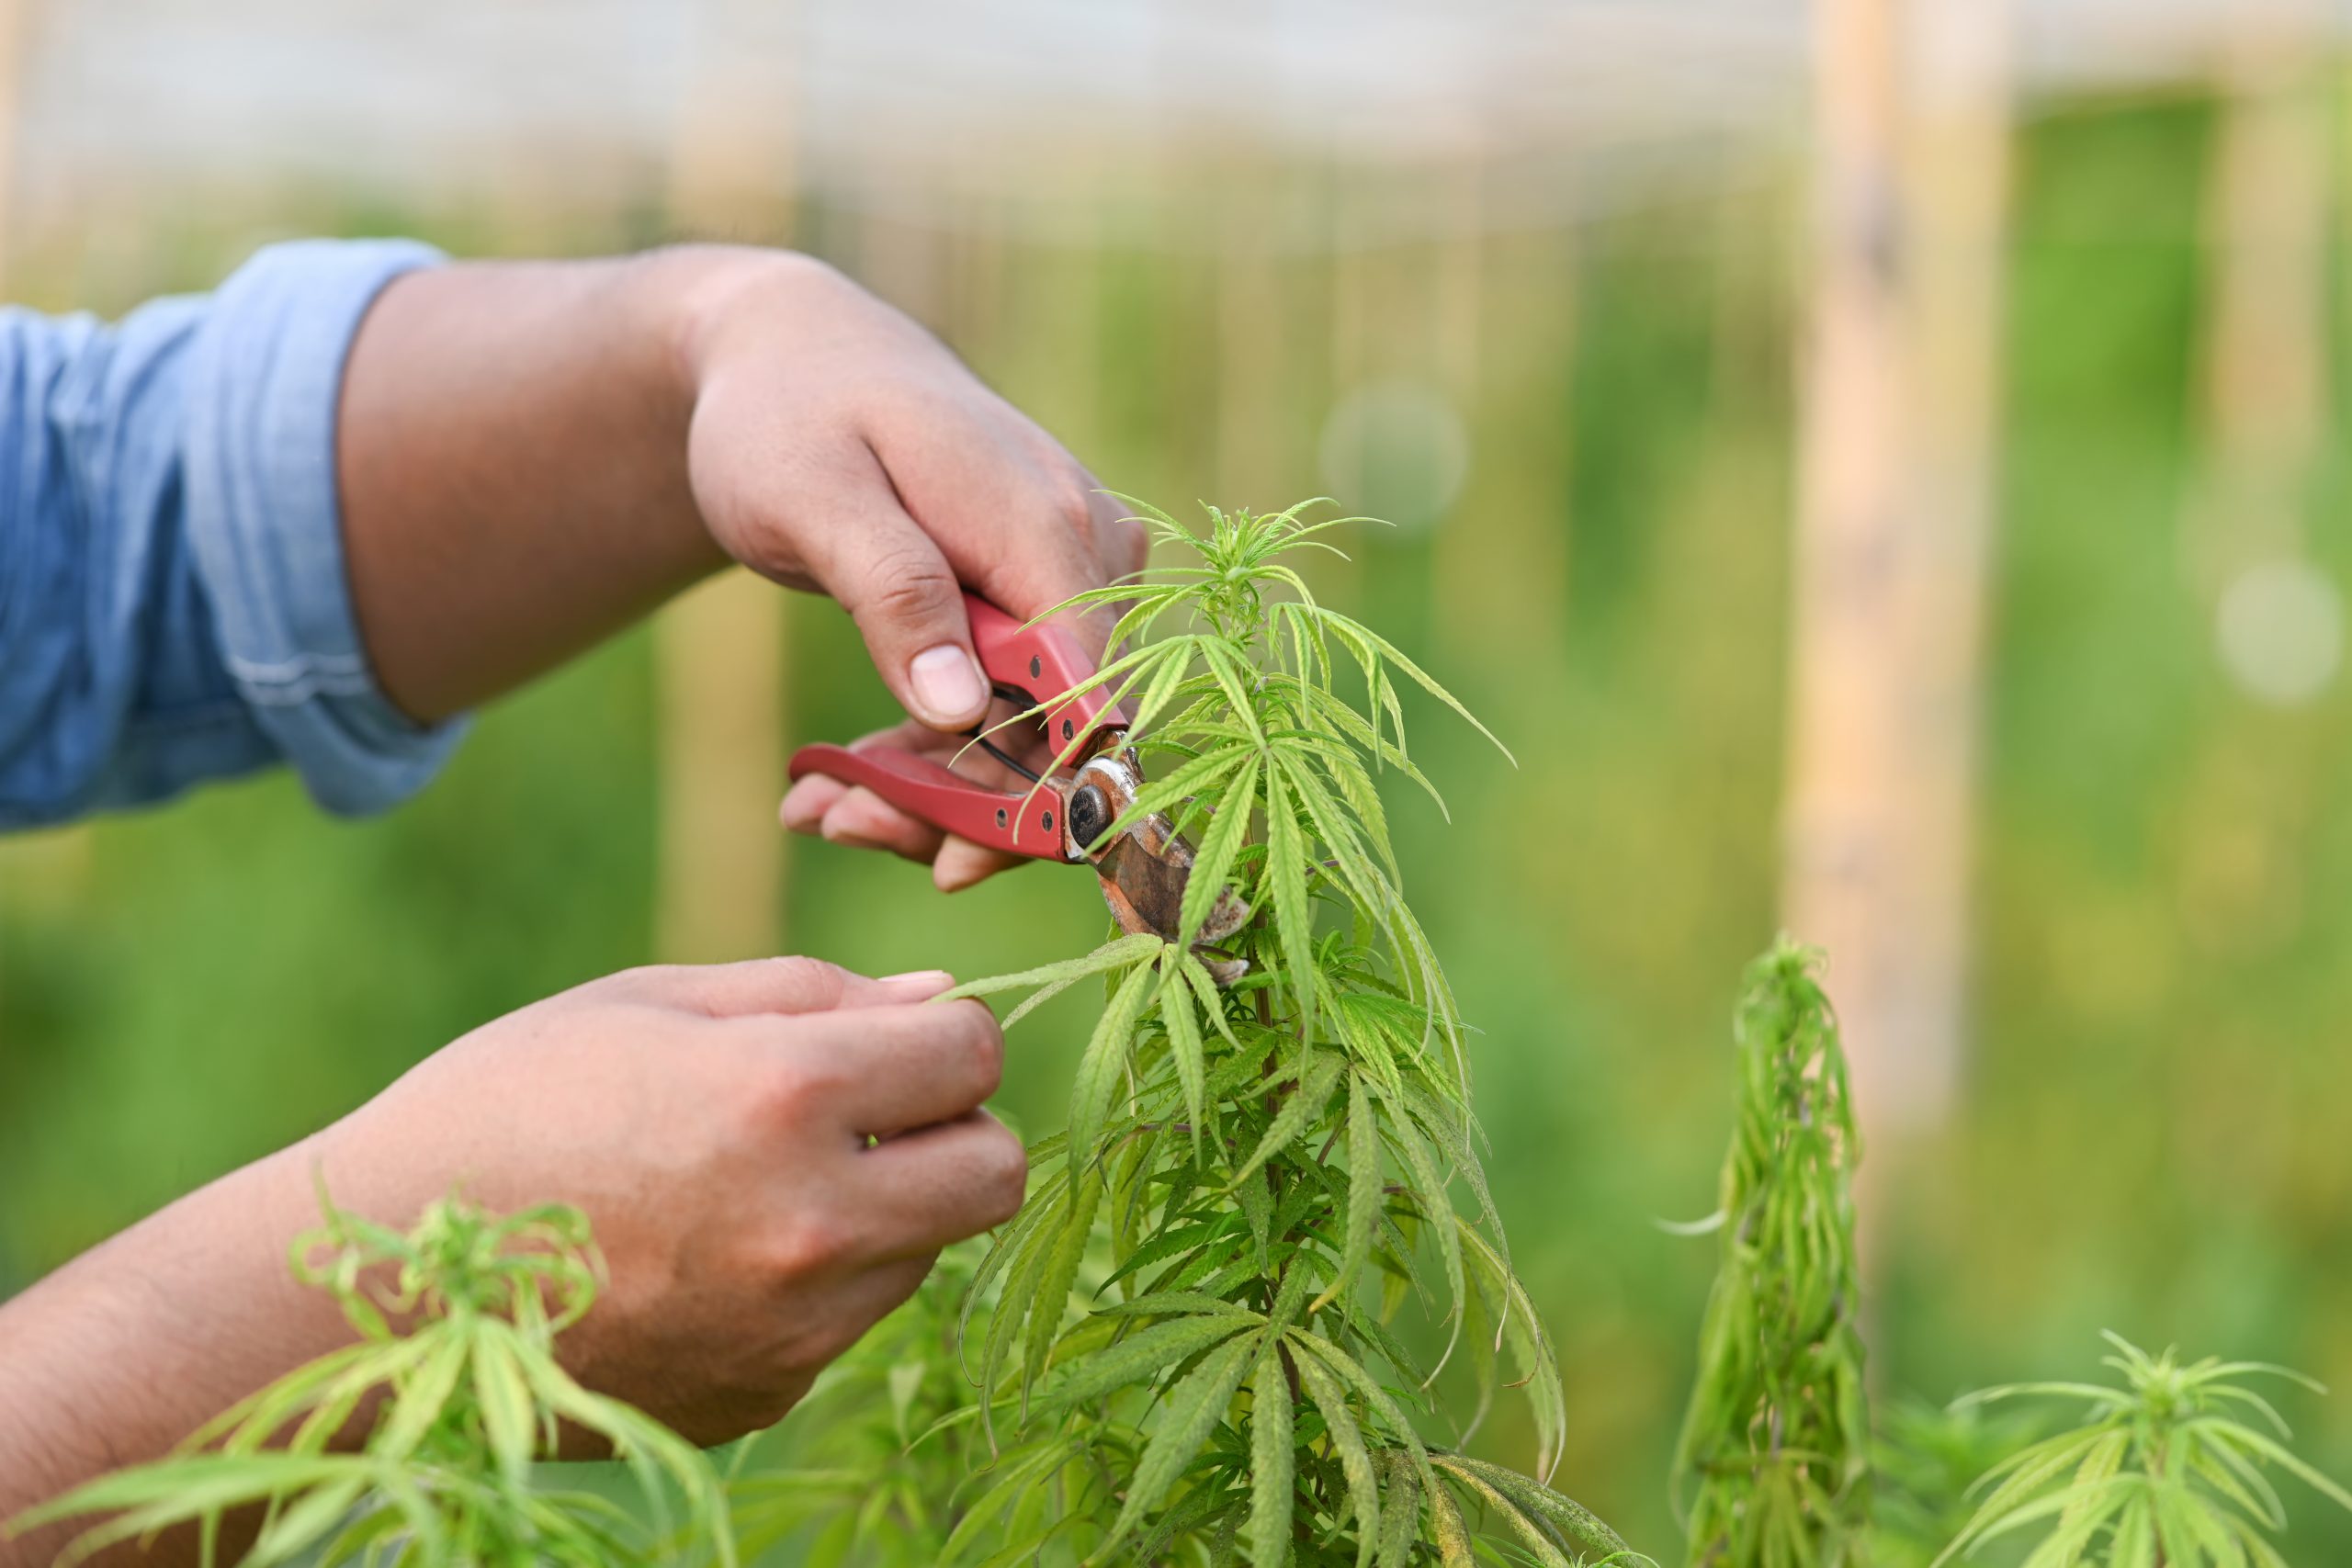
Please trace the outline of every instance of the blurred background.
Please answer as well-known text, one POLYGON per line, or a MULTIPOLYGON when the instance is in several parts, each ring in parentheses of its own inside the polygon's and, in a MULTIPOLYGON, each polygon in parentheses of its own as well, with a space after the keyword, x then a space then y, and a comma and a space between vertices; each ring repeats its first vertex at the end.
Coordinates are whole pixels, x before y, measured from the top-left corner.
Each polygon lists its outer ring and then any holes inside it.
MULTIPOLYGON (((1176 509, 1331 496, 1397 525, 1360 534, 1318 587, 1421 657, 1517 749, 1516 772, 1433 712, 1416 737, 1454 813, 1400 808, 1409 881, 1470 1014, 1498 1200, 1567 1369, 1574 1437, 1560 1482, 1656 1551, 1671 1540, 1662 1477, 1713 1249, 1655 1227, 1708 1211, 1732 1102, 1727 1020, 1741 964, 1783 924, 1828 948, 1867 1114, 1871 1340, 1883 1386, 1939 1399, 1984 1382, 2091 1372, 2098 1331, 2299 1365, 2346 1392, 2287 1403, 2317 1460, 2352 1474, 2352 722, 2342 663, 2352 207, 2352 55, 2329 0, 1289 0, 1272 6, 1155 0, 0 0, 0 290, 39 307, 118 312, 153 292, 209 287, 259 243, 295 234, 416 233, 466 255, 590 254, 698 235, 807 247, 925 321, 1114 485, 1176 509)), ((489 713, 440 785, 381 821, 329 823, 282 777, 224 787, 153 816, 0 844, 0 1294, 207 1179, 337 1116, 448 1038, 548 991, 650 959, 807 951, 874 971, 1012 969, 1091 944, 1102 918, 1091 886, 1035 871, 943 903, 919 870, 774 831, 785 751, 890 717, 838 611, 732 581, 489 713)), ((1057 1125, 1084 1009, 1061 1002, 1016 1042, 1005 1108, 1057 1125)), ((2300 1497, 2292 1561, 2347 1561, 2352 1526, 2300 1497)), ((1530 1438, 1507 1405, 1479 1443, 1524 1463, 1530 1438)))

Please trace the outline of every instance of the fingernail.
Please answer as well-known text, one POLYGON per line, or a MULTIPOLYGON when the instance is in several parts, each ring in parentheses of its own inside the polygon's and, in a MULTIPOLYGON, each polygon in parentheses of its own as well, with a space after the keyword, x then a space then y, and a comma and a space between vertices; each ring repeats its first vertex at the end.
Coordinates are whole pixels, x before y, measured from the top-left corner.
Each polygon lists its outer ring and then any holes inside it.
POLYGON ((897 974, 880 977, 879 983, 920 983, 934 985, 944 987, 953 983, 953 976, 948 971, 933 969, 897 974))
POLYGON ((951 722, 968 716, 982 704, 985 694, 978 671, 969 654, 957 645, 944 643, 919 653, 910 664, 910 679, 917 703, 923 711, 918 716, 938 722, 951 722))

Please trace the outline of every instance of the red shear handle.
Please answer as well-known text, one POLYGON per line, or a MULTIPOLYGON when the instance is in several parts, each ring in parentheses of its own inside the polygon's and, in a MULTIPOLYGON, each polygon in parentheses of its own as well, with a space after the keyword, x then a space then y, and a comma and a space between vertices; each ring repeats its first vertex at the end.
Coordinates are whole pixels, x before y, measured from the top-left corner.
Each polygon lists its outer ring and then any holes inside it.
MULTIPOLYGON (((980 664, 992 683, 1023 690, 1039 701, 1056 698, 1091 680, 1098 664, 1066 628, 1050 623, 1023 627, 1021 622, 978 596, 967 592, 965 604, 980 664)), ((1100 728, 1124 727, 1125 720, 1099 686, 1089 685, 1043 715, 1046 732, 1057 756, 1069 757, 1080 737, 1091 738, 1100 728)))
POLYGON ((933 826, 979 845, 1019 856, 1057 861, 1064 859, 1064 804, 1060 791, 1049 783, 1023 804, 1024 795, 993 792, 928 759, 887 746, 863 751, 831 744, 814 744, 799 748, 791 758, 787 773, 794 782, 812 773, 867 788, 886 801, 933 826))

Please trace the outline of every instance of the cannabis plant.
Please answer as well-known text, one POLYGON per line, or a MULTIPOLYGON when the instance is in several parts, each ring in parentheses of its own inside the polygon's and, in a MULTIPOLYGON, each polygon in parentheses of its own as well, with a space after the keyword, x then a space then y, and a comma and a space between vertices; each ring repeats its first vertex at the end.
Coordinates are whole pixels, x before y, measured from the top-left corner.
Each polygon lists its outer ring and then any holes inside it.
POLYGON ((1872 1446, 1872 1506, 1868 1568, 1928 1568, 1967 1525, 1977 1506, 1969 1490, 1975 1480, 2030 1438, 2018 1411, 1972 1404, 1953 1406, 1910 1396, 1897 1401, 1880 1416, 1872 1446))
MULTIPOLYGON (((1065 1130, 1034 1145, 1030 1201, 994 1240, 959 1308, 956 1359, 976 1393, 914 1438, 913 1450, 969 1430, 985 1467, 961 1488, 940 1563, 1121 1562, 1468 1565, 1476 1552, 1552 1565, 1634 1560, 1607 1525, 1546 1484, 1565 1420, 1553 1347, 1512 1269, 1476 1156, 1458 1009, 1427 936, 1404 897, 1379 782, 1391 775, 1437 794, 1408 753, 1400 682, 1470 716, 1394 645, 1318 603, 1293 563, 1335 524, 1211 509, 1204 536, 1138 504, 1159 544, 1185 562, 1071 602, 1122 606, 1101 681, 1131 712, 1129 736, 1154 778, 1105 833, 1161 813, 1198 848, 1175 937, 1120 935, 1089 954, 958 988, 951 997, 1027 991, 1008 1026, 1049 997, 1099 978, 1104 1000, 1076 1070, 1065 1130), (1540 1450, 1532 1477, 1425 1439, 1433 1379, 1453 1355, 1467 1358, 1485 1401, 1506 1380, 1526 1395, 1540 1450)), ((933 1388, 929 1368, 909 1365, 908 1384, 933 1388)))
POLYGON ((975 1407, 977 1397, 954 1357, 960 1306, 986 1245, 967 1242, 948 1249, 911 1300, 886 1318, 821 1375, 786 1424, 739 1444, 726 1465, 738 1549, 749 1562, 782 1545, 798 1568, 929 1568, 944 1560, 966 1505, 989 1483, 989 1455, 977 1423, 950 1419, 975 1407))
POLYGON ((592 1308, 602 1270, 582 1215, 563 1206, 493 1215, 455 1196, 431 1205, 405 1235, 338 1210, 322 1195, 325 1224, 292 1246, 296 1276, 335 1295, 358 1340, 310 1362, 205 1424, 166 1460, 107 1474, 25 1517, 20 1525, 108 1515, 78 1540, 60 1562, 181 1525, 197 1527, 207 1568, 218 1557, 224 1521, 247 1514, 257 1530, 245 1564, 364 1562, 435 1568, 552 1563, 585 1567, 735 1558, 718 1477, 701 1452, 628 1404, 583 1390, 556 1364, 554 1339, 592 1308), (635 1476, 644 1506, 632 1514, 602 1498, 534 1484, 535 1461, 554 1455, 559 1422, 604 1438, 635 1476), (366 1432, 355 1452, 329 1447, 356 1424, 366 1432), (685 1504, 673 1529, 672 1497, 685 1504))
POLYGON ((1734 1036, 1740 1073, 1737 1128, 1722 1173, 1720 1206, 1706 1224, 1719 1235, 1720 1265, 1703 1321, 1697 1381, 1676 1451, 1675 1476, 1693 1568, 1831 1568, 1858 1562, 1869 1513, 1869 1424, 1863 1381, 1851 1182, 1860 1146, 1836 1019, 1815 976, 1820 955, 1784 939, 1750 967, 1736 1012, 1734 1036))
POLYGON ((2113 1353, 2102 1361, 2121 1374, 2121 1387, 2070 1382, 2028 1383, 1992 1389, 1962 1400, 1962 1408, 2017 1398, 2051 1398, 2080 1402, 2086 1408, 2082 1424, 2026 1447, 1989 1472, 1978 1483, 1990 1493, 1938 1563, 2002 1538, 2039 1537, 2025 1562, 2032 1568, 2286 1568, 2271 1538, 2286 1527, 2284 1504, 2267 1473, 2275 1467, 2351 1511, 2352 1495, 2286 1448, 2288 1425, 2267 1400, 2245 1383, 2259 1375, 2284 1379, 2317 1392, 2320 1385, 2287 1368, 2208 1359, 2184 1365, 2171 1349, 2154 1357, 2110 1332, 2113 1353))

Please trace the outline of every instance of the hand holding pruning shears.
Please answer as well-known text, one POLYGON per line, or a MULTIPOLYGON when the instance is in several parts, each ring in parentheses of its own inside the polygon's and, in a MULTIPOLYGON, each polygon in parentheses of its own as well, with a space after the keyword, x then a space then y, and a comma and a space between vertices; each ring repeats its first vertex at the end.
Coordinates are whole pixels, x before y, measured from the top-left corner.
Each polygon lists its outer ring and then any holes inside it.
MULTIPOLYGON (((797 796, 819 784, 862 791, 922 829, 1010 861, 1023 858, 1093 866, 1108 907, 1123 930, 1174 941, 1182 927, 1180 913, 1195 853, 1163 815, 1132 810, 1146 784, 1135 750, 1127 745, 1126 715, 1091 681, 1097 664, 1068 631, 1050 623, 1023 626, 976 595, 966 594, 966 610, 980 661, 997 696, 1016 705, 1015 716, 991 729, 975 729, 969 743, 1018 782, 1001 788, 952 771, 928 747, 917 750, 889 732, 849 746, 813 744, 797 750, 789 765, 797 796), (999 744, 996 737, 1016 727, 1031 728, 1028 763, 999 744)), ((1242 973, 1240 961, 1217 957, 1214 949, 1246 920, 1250 912, 1230 888, 1220 889, 1193 944, 1208 951, 1211 973, 1228 981, 1242 973)), ((789 795, 785 818, 795 818, 789 795)))

